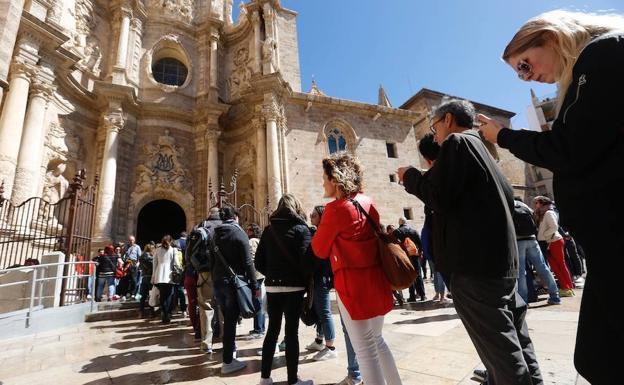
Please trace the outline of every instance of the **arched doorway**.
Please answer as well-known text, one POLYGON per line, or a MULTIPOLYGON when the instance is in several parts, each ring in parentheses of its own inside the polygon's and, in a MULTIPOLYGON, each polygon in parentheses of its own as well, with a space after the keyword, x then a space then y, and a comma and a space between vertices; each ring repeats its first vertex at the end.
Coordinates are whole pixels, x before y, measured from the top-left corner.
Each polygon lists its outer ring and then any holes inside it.
POLYGON ((140 211, 137 220, 137 226, 136 239, 138 244, 142 247, 147 243, 151 241, 158 243, 165 234, 169 234, 175 239, 179 238, 181 232, 186 230, 186 217, 184 211, 179 205, 172 201, 164 199, 148 202, 140 211))

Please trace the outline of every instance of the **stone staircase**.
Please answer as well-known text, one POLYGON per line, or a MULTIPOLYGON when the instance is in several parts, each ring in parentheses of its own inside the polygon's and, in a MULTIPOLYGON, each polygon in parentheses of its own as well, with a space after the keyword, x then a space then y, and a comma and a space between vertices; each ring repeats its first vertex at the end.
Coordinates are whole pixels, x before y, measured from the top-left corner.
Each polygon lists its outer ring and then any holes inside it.
POLYGON ((95 311, 85 315, 85 322, 94 322, 106 320, 119 320, 139 317, 139 301, 123 301, 125 302, 117 301, 96 303, 95 311))

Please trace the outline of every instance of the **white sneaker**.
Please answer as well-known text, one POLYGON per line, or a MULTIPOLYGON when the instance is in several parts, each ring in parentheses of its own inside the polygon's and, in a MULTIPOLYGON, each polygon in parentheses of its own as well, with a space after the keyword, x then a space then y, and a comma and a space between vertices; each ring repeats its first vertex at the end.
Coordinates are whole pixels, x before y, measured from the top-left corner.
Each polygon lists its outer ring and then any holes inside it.
POLYGON ((86 298, 87 300, 91 300, 93 297, 92 298, 91 294, 88 294, 86 298))
POLYGON ((314 384, 313 380, 301 380, 299 377, 298 380, 295 384, 292 385, 314 385, 314 384))
POLYGON ((273 381, 271 377, 267 378, 261 378, 259 384, 257 385, 272 385, 273 383, 273 381))
POLYGON ((337 358, 337 352, 335 348, 332 350, 328 348, 325 348, 319 352, 315 355, 313 356, 313 360, 318 361, 325 361, 325 360, 337 358))
POLYGON ((221 370, 221 374, 227 374, 232 373, 245 368, 248 364, 246 362, 240 361, 234 358, 230 364, 223 363, 221 370))
POLYGON ((319 351, 319 352, 325 349, 325 345, 317 343, 316 340, 310 344, 306 346, 306 349, 309 350, 315 351, 319 351))
POLYGON ((363 385, 363 381, 361 380, 356 380, 349 376, 347 376, 340 382, 334 385, 363 385))

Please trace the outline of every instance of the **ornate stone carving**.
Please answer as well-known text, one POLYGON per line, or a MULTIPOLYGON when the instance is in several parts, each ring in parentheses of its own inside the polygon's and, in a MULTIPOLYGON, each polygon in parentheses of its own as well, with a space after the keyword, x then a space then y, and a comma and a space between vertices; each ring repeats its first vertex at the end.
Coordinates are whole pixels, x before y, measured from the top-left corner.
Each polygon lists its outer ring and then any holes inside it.
POLYGON ((175 144, 175 138, 171 136, 169 130, 165 130, 164 135, 160 136, 156 144, 149 144, 144 146, 143 151, 147 158, 145 162, 137 166, 136 170, 137 180, 132 196, 133 201, 137 202, 143 195, 147 194, 156 189, 173 190, 183 195, 188 194, 192 187, 192 179, 183 166, 180 160, 185 154, 184 148, 180 147, 175 144))
POLYGON ((270 96, 265 96, 265 100, 262 106, 262 114, 266 121, 274 121, 279 122, 284 116, 284 108, 276 96, 271 94, 270 96))
POLYGON ((95 29, 97 21, 96 20, 96 14, 94 8, 94 0, 76 0, 75 7, 75 12, 76 28, 79 33, 85 34, 89 34, 95 29))
POLYGON ((29 91, 32 97, 41 97, 48 101, 49 101, 56 90, 56 87, 52 84, 46 79, 41 79, 37 77, 32 81, 29 91))
POLYGON ((262 49, 262 54, 263 70, 264 74, 269 74, 275 72, 277 69, 277 44, 273 38, 269 37, 263 42, 262 49))
POLYGON ((59 25, 62 15, 62 11, 63 11, 62 7, 63 5, 61 0, 52 0, 51 3, 46 19, 46 21, 55 23, 55 24, 59 25))
POLYGON ((29 80, 33 77, 36 72, 36 67, 31 64, 27 61, 20 57, 16 57, 11 64, 10 71, 10 79, 18 77, 23 78, 29 80))
MULTIPOLYGON (((64 198, 68 191, 69 186, 69 182, 62 174, 65 172, 66 164, 61 162, 53 169, 48 171, 45 176, 42 197, 42 199, 49 204, 41 203, 39 209, 36 224, 42 225, 47 220, 48 228, 62 228, 62 226, 60 225, 53 206, 49 205, 50 204, 54 204, 64 198)), ((45 227, 43 226, 33 226, 36 227, 45 227)))
MULTIPOLYGON (((50 123, 46 137, 45 144, 49 152, 54 154, 60 159, 65 161, 69 152, 69 148, 65 142, 65 139, 67 135, 61 126, 55 123, 50 123)), ((53 156, 47 156, 50 158, 53 156)))
POLYGON ((125 121, 121 107, 110 110, 107 114, 104 114, 102 118, 102 123, 106 131, 111 130, 118 132, 124 127, 125 121))
POLYGON ((89 71, 95 75, 95 76, 99 76, 101 71, 102 54, 100 50, 100 44, 98 40, 93 36, 89 36, 87 39, 87 43, 84 49, 84 56, 77 65, 84 69, 89 71))
POLYGON ((188 23, 192 22, 194 15, 194 9, 192 0, 151 0, 150 3, 152 6, 162 10, 163 16, 175 18, 188 23))
POLYGON ((228 83, 230 92, 230 99, 235 99, 239 97, 242 91, 246 90, 250 85, 250 80, 252 72, 252 69, 250 65, 251 61, 249 57, 249 51, 246 47, 242 47, 237 50, 234 60, 233 60, 235 67, 228 79, 228 83))

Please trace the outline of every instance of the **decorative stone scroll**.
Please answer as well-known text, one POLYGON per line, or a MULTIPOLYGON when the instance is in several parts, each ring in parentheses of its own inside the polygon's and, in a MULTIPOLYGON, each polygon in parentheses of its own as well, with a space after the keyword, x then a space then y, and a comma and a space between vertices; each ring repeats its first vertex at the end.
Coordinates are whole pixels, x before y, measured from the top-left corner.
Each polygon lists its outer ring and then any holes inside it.
POLYGON ((188 23, 191 23, 194 17, 194 11, 193 0, 151 0, 150 5, 162 11, 163 16, 174 18, 188 23))

